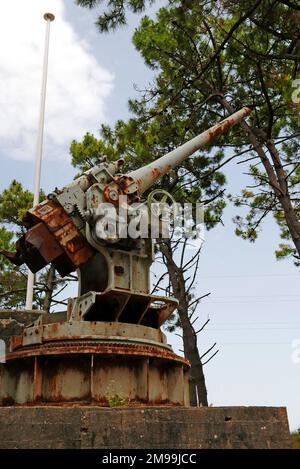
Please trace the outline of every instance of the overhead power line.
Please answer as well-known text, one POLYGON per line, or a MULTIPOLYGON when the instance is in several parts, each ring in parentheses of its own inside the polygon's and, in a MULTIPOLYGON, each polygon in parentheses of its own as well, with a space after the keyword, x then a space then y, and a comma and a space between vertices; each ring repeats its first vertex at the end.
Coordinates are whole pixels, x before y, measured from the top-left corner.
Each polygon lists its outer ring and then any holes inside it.
POLYGON ((296 330, 299 328, 300 331, 300 323, 298 326, 284 327, 262 327, 264 328, 258 327, 253 327, 249 328, 245 327, 239 328, 240 327, 234 328, 206 328, 204 332, 224 331, 239 331, 244 330, 248 331, 257 330, 296 330))
POLYGON ((296 277, 300 278, 300 273, 292 274, 264 274, 259 273, 255 274, 246 274, 226 275, 217 275, 219 274, 213 275, 199 275, 198 278, 202 278, 206 279, 211 278, 248 278, 269 277, 296 277))

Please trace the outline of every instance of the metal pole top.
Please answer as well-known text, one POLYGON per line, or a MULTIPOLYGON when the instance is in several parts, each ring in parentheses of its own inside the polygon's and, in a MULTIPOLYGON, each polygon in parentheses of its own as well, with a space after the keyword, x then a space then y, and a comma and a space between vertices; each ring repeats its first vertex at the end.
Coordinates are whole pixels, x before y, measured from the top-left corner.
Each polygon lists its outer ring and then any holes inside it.
POLYGON ((55 18, 54 14, 48 12, 43 15, 45 16, 43 16, 46 21, 53 21, 55 18))

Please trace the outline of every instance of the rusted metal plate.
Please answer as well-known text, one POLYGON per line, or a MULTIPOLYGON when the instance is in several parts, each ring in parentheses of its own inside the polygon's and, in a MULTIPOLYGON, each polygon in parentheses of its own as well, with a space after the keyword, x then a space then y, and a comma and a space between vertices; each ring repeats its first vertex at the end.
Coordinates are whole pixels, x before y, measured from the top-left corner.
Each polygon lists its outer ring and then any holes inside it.
POLYGON ((149 367, 149 399, 151 402, 155 402, 159 401, 163 402, 167 402, 168 398, 168 394, 167 367, 164 366, 164 364, 157 360, 151 360, 149 367))
POLYGON ((36 225, 29 230, 26 235, 26 241, 35 247, 39 252, 45 260, 48 263, 52 261, 58 257, 63 254, 63 250, 56 241, 55 239, 48 230, 46 226, 41 222, 36 225))
POLYGON ((12 337, 10 351, 7 355, 5 364, 0 365, 1 388, 0 393, 0 405, 65 405, 76 404, 108 406, 115 405, 131 406, 142 405, 189 405, 188 371, 190 366, 186 359, 175 354, 167 343, 165 335, 158 329, 135 324, 117 322, 79 321, 48 323, 39 320, 31 326, 25 328, 21 336, 12 337))
POLYGON ((79 340, 69 340, 59 341, 33 346, 28 346, 14 351, 7 354, 7 361, 13 360, 17 358, 22 358, 36 356, 49 355, 82 354, 116 355, 129 356, 154 357, 177 362, 189 367, 189 362, 182 357, 178 356, 171 351, 163 347, 145 344, 135 343, 125 343, 107 340, 106 341, 96 340, 79 340))
POLYGON ((108 323, 108 322, 75 321, 73 322, 68 322, 45 324, 39 326, 35 326, 25 328, 22 336, 13 336, 11 339, 10 350, 14 351, 22 347, 49 342, 74 339, 79 340, 91 339, 98 340, 112 340, 144 342, 150 343, 166 347, 172 349, 166 343, 165 335, 158 329, 151 328, 137 325, 117 322, 108 323))
POLYGON ((110 398, 115 400, 117 395, 121 401, 120 403, 126 404, 131 401, 148 400, 148 395, 147 384, 148 372, 147 367, 143 366, 148 362, 139 358, 127 358, 126 362, 108 358, 104 360, 95 355, 93 363, 93 399, 96 401, 108 402, 110 398))
POLYGON ((36 272, 51 262, 61 275, 64 276, 73 271, 81 265, 85 263, 96 253, 79 231, 69 215, 62 207, 53 201, 47 199, 26 213, 23 221, 28 230, 26 234, 19 239, 16 244, 16 252, 12 253, 5 251, 0 252, 16 265, 26 264, 32 272, 36 272))
POLYGON ((84 263, 94 254, 94 251, 80 233, 70 217, 61 206, 56 204, 53 201, 47 200, 46 201, 30 210, 29 212, 31 216, 44 222, 48 229, 54 236, 59 245, 61 246, 72 262, 75 268, 84 263))
POLYGON ((41 398, 44 402, 59 403, 71 401, 78 401, 89 402, 91 399, 91 361, 89 356, 77 356, 76 358, 71 356, 67 356, 63 357, 47 357, 43 362, 43 380, 41 398))
POLYGON ((189 405, 188 394, 188 373, 189 365, 186 360, 161 347, 143 344, 129 344, 106 341, 101 342, 86 340, 70 341, 51 343, 29 347, 25 347, 14 353, 10 353, 6 364, 0 364, 1 387, 0 392, 0 405, 51 405, 55 404, 62 406, 72 403, 79 403, 87 405, 121 406, 142 405, 189 405))
POLYGON ((175 298, 158 296, 147 293, 138 292, 127 289, 117 288, 108 288, 102 292, 91 291, 73 300, 70 319, 80 321, 80 320, 91 321, 117 321, 125 323, 139 324, 157 329, 166 321, 179 304, 175 298))
POLYGON ((19 335, 17 336, 12 336, 10 339, 10 347, 12 351, 23 346, 23 336, 19 335))
POLYGON ((2 252, 9 260, 17 265, 26 264, 32 272, 36 272, 51 262, 61 275, 64 276, 73 271, 93 256, 95 252, 78 230, 68 213, 59 205, 53 201, 47 199, 27 212, 24 218, 24 224, 28 230, 26 234, 17 241, 16 246, 16 253, 2 252))

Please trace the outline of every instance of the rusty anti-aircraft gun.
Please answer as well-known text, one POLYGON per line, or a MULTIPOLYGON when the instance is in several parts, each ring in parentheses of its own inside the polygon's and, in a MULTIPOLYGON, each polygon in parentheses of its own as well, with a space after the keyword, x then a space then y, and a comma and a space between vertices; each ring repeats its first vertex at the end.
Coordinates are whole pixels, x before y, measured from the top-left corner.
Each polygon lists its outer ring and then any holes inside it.
MULTIPOLYGON (((95 402, 108 404, 110 395, 122 394, 129 401, 160 404, 167 403, 188 405, 188 362, 173 353, 160 328, 177 306, 176 299, 150 295, 149 269, 153 259, 153 242, 152 238, 124 239, 115 233, 111 236, 101 237, 99 226, 104 215, 102 208, 105 204, 112 204, 118 210, 125 196, 129 217, 131 204, 139 201, 158 179, 178 165, 203 146, 246 117, 251 111, 246 106, 183 145, 144 167, 124 175, 120 173, 124 161, 107 162, 104 158, 94 167, 62 189, 56 189, 42 202, 27 212, 23 221, 28 232, 17 241, 15 253, 1 252, 16 265, 26 264, 33 273, 51 263, 62 277, 77 270, 79 281, 78 297, 69 300, 67 315, 63 320, 55 320, 56 314, 42 315, 32 326, 25 328, 22 336, 13 337, 6 365, 1 365, 3 384, 0 393, 1 402, 95 402), (12 380, 21 379, 26 383, 24 390, 11 387, 12 380), (16 366, 22 360, 22 366, 16 366)), ((163 192, 163 200, 173 204, 173 197, 163 192)), ((149 201, 157 200, 159 192, 149 194, 149 201)))

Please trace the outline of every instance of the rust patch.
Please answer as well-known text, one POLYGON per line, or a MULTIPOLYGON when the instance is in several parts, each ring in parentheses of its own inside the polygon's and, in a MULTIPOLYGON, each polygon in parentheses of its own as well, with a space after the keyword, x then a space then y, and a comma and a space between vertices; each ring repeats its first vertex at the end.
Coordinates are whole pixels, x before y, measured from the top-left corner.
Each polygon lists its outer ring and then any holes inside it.
POLYGON ((41 222, 36 225, 29 230, 25 237, 26 241, 35 247, 40 253, 45 260, 45 261, 50 262, 54 259, 64 253, 62 249, 47 229, 47 227, 41 222))
POLYGON ((84 248, 85 243, 83 238, 80 236, 76 236, 78 237, 75 237, 66 243, 66 249, 72 254, 76 253, 77 251, 83 248, 84 248))
POLYGON ((51 330, 55 333, 58 331, 60 324, 58 323, 53 323, 51 326, 51 330))
MULTIPOLYGON (((36 248, 36 254, 32 253, 31 257, 36 257, 37 263, 35 271, 39 270, 41 263, 40 257, 44 259, 44 264, 55 261, 63 255, 67 256, 66 261, 61 263, 62 265, 55 266, 60 273, 64 275, 74 270, 79 266, 84 263, 94 254, 94 250, 90 246, 78 230, 70 216, 65 211, 62 207, 51 200, 46 200, 29 211, 24 218, 26 224, 31 226, 25 236, 25 243, 28 243, 36 248)), ((26 264, 26 245, 20 242, 19 249, 19 255, 23 257, 26 264)))
POLYGON ((151 170, 152 176, 156 179, 160 177, 161 175, 161 171, 157 168, 152 168, 151 170))
POLYGON ((118 185, 122 192, 126 192, 126 190, 131 184, 135 182, 133 178, 129 176, 121 176, 116 179, 117 186, 118 185))
POLYGON ((128 192, 129 187, 133 184, 137 183, 137 185, 139 184, 137 180, 136 182, 131 176, 123 175, 122 176, 116 177, 113 182, 110 183, 106 185, 103 191, 103 196, 105 201, 109 202, 115 205, 119 205, 119 200, 112 200, 110 196, 110 191, 113 190, 117 192, 119 196, 126 194, 130 197, 134 197, 135 191, 133 191, 133 193, 128 192))
MULTIPOLYGON (((19 335, 21 336, 12 336, 10 339, 10 346, 11 350, 15 350, 17 348, 21 347, 23 342, 23 336, 19 335)), ((26 332, 27 331, 24 331, 24 335, 27 335, 26 332)))
POLYGON ((13 406, 15 404, 15 400, 13 398, 9 397, 6 397, 1 399, 1 405, 4 406, 13 406))
POLYGON ((234 120, 229 118, 224 121, 211 130, 209 132, 209 137, 210 141, 212 141, 217 138, 217 137, 223 133, 228 129, 234 125, 234 120))
POLYGON ((119 196, 122 195, 122 191, 119 186, 113 183, 111 183, 106 185, 103 191, 103 197, 105 201, 110 203, 114 205, 118 205, 119 204, 119 200, 112 200, 110 197, 110 191, 113 190, 117 192, 119 196))
POLYGON ((117 355, 130 356, 153 357, 182 364, 187 368, 191 367, 186 359, 175 354, 171 351, 158 346, 132 343, 123 344, 116 342, 100 342, 88 340, 71 340, 75 338, 71 335, 68 341, 64 336, 64 340, 33 346, 27 346, 13 352, 8 353, 7 357, 7 361, 27 357, 41 355, 55 355, 76 354, 117 355))
POLYGON ((91 200, 92 204, 92 208, 93 206, 94 208, 98 206, 99 205, 98 198, 95 193, 96 192, 93 192, 91 200))

